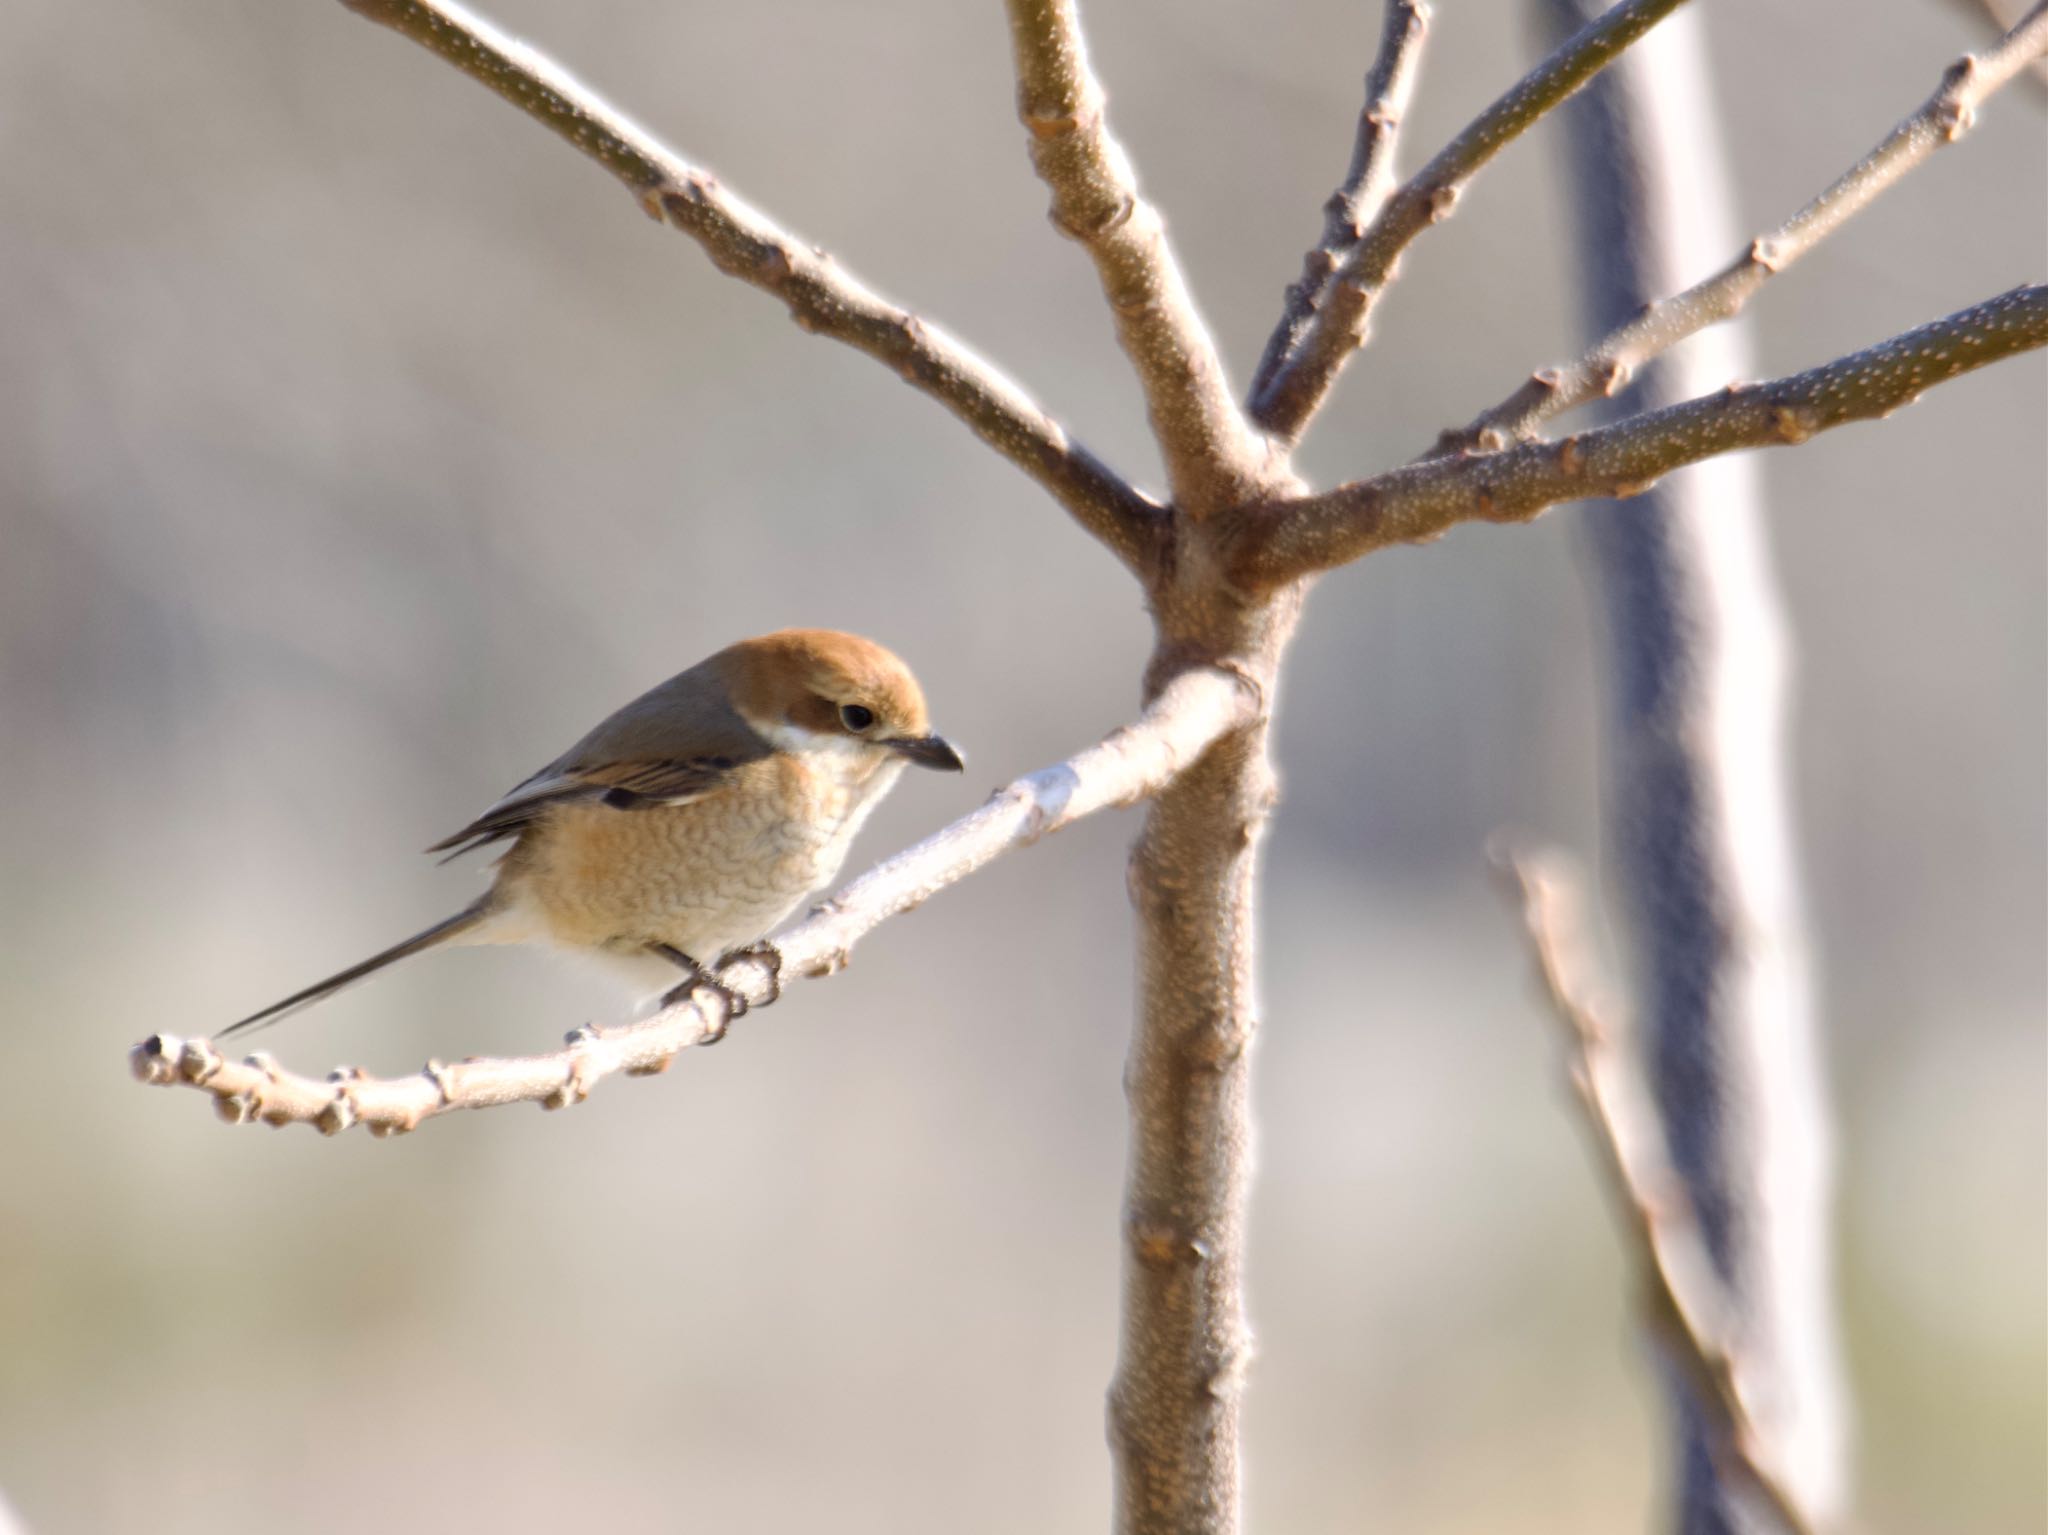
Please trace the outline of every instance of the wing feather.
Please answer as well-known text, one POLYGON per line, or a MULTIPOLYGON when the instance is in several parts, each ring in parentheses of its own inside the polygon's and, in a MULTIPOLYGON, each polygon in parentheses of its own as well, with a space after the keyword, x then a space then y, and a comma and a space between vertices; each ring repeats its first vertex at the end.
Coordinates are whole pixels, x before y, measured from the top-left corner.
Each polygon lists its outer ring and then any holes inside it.
POLYGON ((690 802, 715 792, 737 769, 768 754, 771 746, 736 712, 724 670, 730 653, 722 652, 654 688, 608 717, 561 757, 514 788, 466 827, 427 850, 455 857, 476 848, 521 835, 554 806, 592 799, 625 812, 690 802))
POLYGON ((594 800, 624 812, 687 803, 707 796, 729 778, 739 764, 733 757, 715 756, 689 759, 614 762, 582 767, 552 767, 521 784, 461 830, 425 849, 430 853, 446 853, 445 862, 491 843, 519 836, 552 808, 567 803, 594 800))

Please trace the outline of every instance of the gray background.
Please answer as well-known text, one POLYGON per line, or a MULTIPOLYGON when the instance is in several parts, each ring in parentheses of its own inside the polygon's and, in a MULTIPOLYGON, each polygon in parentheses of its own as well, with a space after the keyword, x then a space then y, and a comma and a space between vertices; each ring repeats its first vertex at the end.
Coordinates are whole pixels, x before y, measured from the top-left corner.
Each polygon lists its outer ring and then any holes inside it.
MULTIPOLYGON (((971 772, 905 784, 855 854, 881 855, 1128 713, 1148 631, 1131 586, 1029 483, 866 359, 804 337, 570 151, 415 48, 317 0, 107 7, 13 0, 0 13, 0 922, 0 1167, 0 1484, 36 1531, 675 1528, 1022 1531, 1100 1527, 1108 1495, 1100 1395, 1112 1362, 1128 974, 1120 818, 1105 817, 990 871, 872 939, 854 963, 657 1081, 607 1085, 575 1114, 496 1111, 390 1143, 223 1129, 196 1095, 148 1094, 125 1079, 123 1049, 151 1029, 202 1033, 465 902, 479 875, 414 856, 631 694, 737 635, 797 622, 870 631, 913 660, 971 772)), ((1256 1528, 1535 1532, 1640 1528, 1661 1442, 1615 1251, 1480 844, 1504 822, 1591 851, 1595 701, 1569 515, 1384 555, 1324 583, 1300 638, 1279 733, 1287 796, 1272 846, 1251 1286, 1261 1352, 1247 1405, 1256 1528)), ((1897 419, 1766 458, 1774 528, 1799 646, 1797 784, 1841 1124, 1843 1285, 1866 1509, 1891 1530, 2038 1531, 2043 1519, 2044 368, 2031 357, 1945 387, 1897 419)), ((498 1, 493 12, 862 276, 983 348, 1112 460, 1157 477, 1086 261, 1049 232, 1012 113, 1005 27, 996 5, 498 1)), ((1346 153, 1375 7, 1102 1, 1088 15, 1115 112, 1241 379, 1346 153)), ((1514 145, 1419 248, 1305 457, 1326 478, 1398 461, 1573 343, 1555 132, 1514 145)), ((2042 275, 2043 95, 2020 86, 1981 126, 1758 300, 1760 366, 1785 372, 2042 275)), ((1925 2, 1716 0, 1714 50, 1746 227, 1772 224, 1866 149, 1978 35, 1964 9, 1925 2)), ((264 1040, 304 1068, 544 1047, 611 999, 538 955, 473 951, 412 965, 264 1040)), ((1431 149, 1520 69, 1532 48, 1518 7, 1445 0, 1408 141, 1431 149)))

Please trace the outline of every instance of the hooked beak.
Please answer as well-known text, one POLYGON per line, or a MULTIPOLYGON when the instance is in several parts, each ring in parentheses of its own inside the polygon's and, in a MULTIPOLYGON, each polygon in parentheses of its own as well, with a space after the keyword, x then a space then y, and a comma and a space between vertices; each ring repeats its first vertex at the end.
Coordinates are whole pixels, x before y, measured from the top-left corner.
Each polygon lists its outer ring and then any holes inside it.
POLYGON ((917 765, 931 769, 956 772, 964 769, 964 758, 952 744, 937 734, 920 737, 905 737, 893 739, 886 743, 890 748, 917 765))

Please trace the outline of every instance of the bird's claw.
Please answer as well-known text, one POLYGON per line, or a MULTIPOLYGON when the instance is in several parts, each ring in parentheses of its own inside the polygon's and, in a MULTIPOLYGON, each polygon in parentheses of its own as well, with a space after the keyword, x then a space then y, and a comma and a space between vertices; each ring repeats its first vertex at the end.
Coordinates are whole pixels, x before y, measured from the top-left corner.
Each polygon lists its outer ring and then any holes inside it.
MULTIPOLYGON (((737 961, 755 961, 763 967, 767 978, 767 993, 761 1000, 760 1005, 770 1005, 780 999, 783 957, 778 947, 770 941, 763 940, 742 948, 730 951, 720 959, 718 968, 722 972, 729 965, 737 961)), ((746 1009, 743 1001, 742 1012, 746 1009)))
POLYGON ((722 1016, 699 1036, 698 1045, 713 1045, 724 1038, 732 1022, 746 1015, 753 1004, 741 991, 719 979, 726 968, 737 961, 757 961, 767 974, 767 990, 761 1005, 771 1004, 781 996, 782 955, 776 946, 766 940, 723 954, 714 968, 708 968, 670 945, 653 945, 657 952, 686 971, 686 978, 661 997, 663 1009, 690 1000, 699 989, 713 992, 723 1004, 722 1016))
POLYGON ((726 1037, 732 1020, 742 1015, 746 1006, 745 1001, 730 990, 713 982, 711 986, 727 1004, 719 1020, 700 1034, 695 1042, 700 1047, 715 1045, 726 1037))

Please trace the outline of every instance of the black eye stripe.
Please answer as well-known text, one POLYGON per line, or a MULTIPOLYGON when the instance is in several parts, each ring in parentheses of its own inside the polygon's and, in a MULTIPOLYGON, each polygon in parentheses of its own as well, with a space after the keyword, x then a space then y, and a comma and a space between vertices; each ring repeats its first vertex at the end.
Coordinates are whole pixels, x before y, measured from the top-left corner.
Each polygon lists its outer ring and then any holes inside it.
POLYGON ((875 717, 872 711, 862 705, 854 704, 845 704, 840 707, 839 714, 841 722, 849 731, 858 732, 864 731, 873 725, 875 717))

